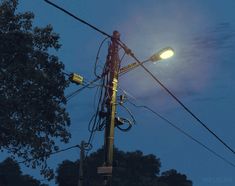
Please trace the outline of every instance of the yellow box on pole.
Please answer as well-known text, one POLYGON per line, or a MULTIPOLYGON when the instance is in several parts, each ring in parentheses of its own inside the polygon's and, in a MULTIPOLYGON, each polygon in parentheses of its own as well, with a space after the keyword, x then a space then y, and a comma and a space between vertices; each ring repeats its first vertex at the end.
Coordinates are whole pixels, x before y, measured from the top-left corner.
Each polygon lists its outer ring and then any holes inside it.
POLYGON ((83 84, 83 79, 85 79, 81 76, 75 73, 72 73, 69 78, 69 80, 73 83, 79 84, 83 84))

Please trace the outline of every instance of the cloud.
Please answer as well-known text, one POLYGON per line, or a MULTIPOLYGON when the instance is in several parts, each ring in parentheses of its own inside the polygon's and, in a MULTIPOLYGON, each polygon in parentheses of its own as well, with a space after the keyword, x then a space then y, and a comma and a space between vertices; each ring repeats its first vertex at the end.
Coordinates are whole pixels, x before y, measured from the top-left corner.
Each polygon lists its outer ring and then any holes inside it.
POLYGON ((212 28, 198 36, 194 37, 192 43, 193 47, 201 50, 205 50, 205 52, 208 50, 214 50, 227 49, 231 49, 235 47, 234 38, 235 40, 235 29, 233 28, 231 23, 227 22, 223 22, 218 24, 212 28))

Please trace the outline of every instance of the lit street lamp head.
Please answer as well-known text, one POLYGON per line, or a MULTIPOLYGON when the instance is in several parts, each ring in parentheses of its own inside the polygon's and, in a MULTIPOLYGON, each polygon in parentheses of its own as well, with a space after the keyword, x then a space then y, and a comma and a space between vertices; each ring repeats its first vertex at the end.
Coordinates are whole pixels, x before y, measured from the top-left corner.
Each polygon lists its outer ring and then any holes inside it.
POLYGON ((152 61, 150 62, 155 62, 163 59, 167 59, 173 56, 174 54, 174 50, 172 48, 169 47, 165 48, 161 50, 157 53, 153 55, 148 59, 141 62, 135 62, 121 68, 120 67, 119 74, 123 74, 147 62, 152 61))
POLYGON ((174 54, 174 50, 172 48, 168 47, 166 48, 165 48, 161 50, 157 53, 153 55, 148 59, 153 62, 154 62, 158 61, 162 59, 167 59, 173 56, 174 54))

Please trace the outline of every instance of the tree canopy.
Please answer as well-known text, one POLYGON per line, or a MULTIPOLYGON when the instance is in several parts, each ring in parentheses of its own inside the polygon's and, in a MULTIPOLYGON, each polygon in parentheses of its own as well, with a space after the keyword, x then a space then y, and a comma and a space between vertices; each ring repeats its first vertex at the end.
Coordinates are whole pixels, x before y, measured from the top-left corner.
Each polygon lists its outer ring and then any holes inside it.
POLYGON ((64 90, 68 85, 63 72, 64 66, 57 56, 50 54, 52 49, 57 50, 60 48, 59 39, 59 35, 54 32, 52 26, 48 25, 44 27, 39 27, 33 26, 33 13, 29 12, 17 13, 18 0, 1 0, 0 7, 0 108, 0 149, 5 150, 15 157, 17 156, 25 160, 27 164, 33 167, 40 166, 43 173, 49 177, 47 166, 45 161, 49 153, 58 150, 55 140, 67 143, 70 137, 68 129, 70 122, 69 116, 65 109, 66 101, 64 94, 64 90))
MULTIPOLYGON (((116 166, 115 166, 112 179, 112 185, 115 186, 192 186, 192 181, 187 179, 186 175, 178 173, 176 170, 171 170, 164 172, 160 175, 160 165, 161 167, 160 159, 156 158, 156 156, 151 154, 145 155, 140 151, 130 152, 124 152, 114 148, 114 157, 116 166)), ((91 154, 85 159, 84 164, 84 185, 89 186, 95 186, 102 185, 103 180, 102 176, 97 174, 97 167, 101 166, 103 162, 103 155, 104 153, 102 149, 99 150, 91 154)), ((57 174, 56 181, 58 184, 58 186, 77 186, 79 174, 79 160, 74 162, 72 161, 66 160, 59 165, 57 169, 57 174)))
POLYGON ((9 158, 8 158, 1 162, 0 165, 0 185, 3 186, 42 186, 48 186, 44 184, 39 183, 41 182, 28 175, 23 175, 18 164, 13 159, 9 158))

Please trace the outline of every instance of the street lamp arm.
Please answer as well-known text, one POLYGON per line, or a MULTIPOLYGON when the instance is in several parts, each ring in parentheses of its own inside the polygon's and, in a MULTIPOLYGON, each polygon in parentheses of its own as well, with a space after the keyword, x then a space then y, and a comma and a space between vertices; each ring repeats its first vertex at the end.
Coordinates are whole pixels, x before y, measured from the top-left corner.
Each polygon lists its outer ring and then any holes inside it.
POLYGON ((146 60, 140 63, 136 62, 130 64, 121 68, 120 67, 119 74, 120 75, 122 75, 132 70, 145 63, 149 61, 149 59, 146 60))
MULTIPOLYGON (((174 54, 174 50, 170 47, 165 47, 167 48, 163 48, 163 49, 156 53, 146 60, 142 62, 137 61, 128 65, 124 67, 120 68, 119 73, 119 75, 123 75, 123 74, 128 72, 139 66, 143 66, 144 63, 149 61, 154 62, 161 60, 167 59, 173 56, 174 54)), ((134 54, 132 53, 130 49, 128 49, 122 42, 121 45, 122 43, 121 47, 124 49, 126 53, 134 58, 134 54)), ((118 44, 120 45, 120 43, 118 44)))

